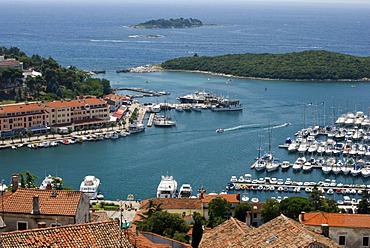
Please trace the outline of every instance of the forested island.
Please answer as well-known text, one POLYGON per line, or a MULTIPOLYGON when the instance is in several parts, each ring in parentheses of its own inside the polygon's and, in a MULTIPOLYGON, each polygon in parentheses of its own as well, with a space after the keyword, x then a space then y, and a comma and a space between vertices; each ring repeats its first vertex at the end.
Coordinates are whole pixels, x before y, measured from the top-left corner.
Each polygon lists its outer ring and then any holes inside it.
POLYGON ((174 19, 170 18, 172 19, 162 19, 152 20, 142 23, 134 25, 131 27, 138 28, 146 28, 150 29, 157 28, 165 29, 170 28, 186 28, 199 27, 203 25, 202 21, 192 18, 180 18, 174 19))
POLYGON ((163 69, 168 70, 198 71, 219 74, 230 75, 238 77, 253 78, 297 80, 370 80, 370 57, 361 57, 332 52, 320 50, 313 50, 309 51, 297 52, 282 54, 232 54, 212 57, 206 56, 201 57, 196 54, 192 57, 183 57, 169 60, 164 62, 160 65, 163 69))
POLYGON ((105 79, 92 78, 86 71, 80 70, 73 66, 65 68, 60 65, 52 58, 44 58, 39 55, 33 55, 29 57, 17 47, 6 48, 0 46, 0 55, 4 55, 6 60, 14 58, 18 61, 23 62, 23 68, 34 70, 41 73, 41 76, 29 77, 25 79, 22 74, 24 72, 18 68, 8 67, 0 68, 0 100, 7 100, 19 102, 22 101, 48 101, 66 98, 74 99, 76 96, 85 95, 93 95, 100 97, 111 92, 110 82, 105 79))

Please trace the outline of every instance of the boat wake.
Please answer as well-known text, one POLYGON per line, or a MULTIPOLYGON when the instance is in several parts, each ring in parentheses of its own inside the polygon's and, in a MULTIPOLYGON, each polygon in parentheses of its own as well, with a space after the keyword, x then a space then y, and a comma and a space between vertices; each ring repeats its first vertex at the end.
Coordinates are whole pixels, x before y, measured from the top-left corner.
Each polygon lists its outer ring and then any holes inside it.
POLYGON ((281 128, 284 127, 289 126, 292 124, 288 122, 282 124, 273 126, 263 126, 255 124, 243 125, 241 125, 229 128, 223 129, 223 132, 232 131, 242 129, 260 128, 266 129, 266 130, 270 128, 273 129, 281 128))

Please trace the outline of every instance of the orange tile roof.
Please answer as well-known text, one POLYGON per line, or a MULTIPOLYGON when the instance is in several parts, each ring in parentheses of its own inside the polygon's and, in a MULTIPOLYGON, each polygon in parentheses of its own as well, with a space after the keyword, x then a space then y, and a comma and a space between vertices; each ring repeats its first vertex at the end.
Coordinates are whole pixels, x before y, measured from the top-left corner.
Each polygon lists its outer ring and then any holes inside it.
POLYGON ((40 229, 35 229, 5 233, 0 233, 1 247, 4 248, 37 248, 42 247, 65 248, 83 247, 96 248, 104 248, 108 247, 113 248, 133 248, 132 244, 120 232, 119 222, 113 221, 106 221, 102 222, 88 223, 76 225, 70 225, 40 229), (121 236, 122 238, 122 242, 120 242, 121 236))
POLYGON ((144 232, 137 232, 137 236, 134 229, 129 229, 128 232, 128 236, 131 243, 131 244, 135 244, 135 248, 167 248, 176 247, 191 248, 192 246, 188 244, 183 243, 179 241, 168 238, 154 233, 144 232), (147 238, 150 236, 154 237, 158 237, 158 238, 151 239, 153 238, 147 238), (155 241, 150 241, 152 240, 158 240, 156 244, 155 241), (161 239, 166 241, 160 241, 161 239))
POLYGON ((102 104, 106 104, 106 102, 105 100, 92 97, 93 98, 87 98, 76 100, 77 99, 69 100, 47 102, 45 105, 46 107, 55 108, 77 107, 81 107, 87 105, 85 104, 91 105, 102 104))
POLYGON ((105 95, 104 98, 104 99, 108 99, 114 101, 119 101, 124 98, 122 97, 124 96, 122 96, 115 94, 107 94, 109 95, 105 95))
POLYGON ((0 114, 13 113, 17 112, 36 111, 42 111, 44 110, 44 106, 40 104, 36 103, 21 103, 19 104, 14 104, 4 105, 0 105, 0 114))
POLYGON ((247 229, 243 229, 244 233, 235 225, 229 221, 222 224, 219 228, 217 227, 208 232, 204 233, 199 248, 226 248, 231 247, 235 248, 258 247, 287 247, 291 248, 300 247, 312 247, 318 245, 317 247, 341 247, 330 239, 325 237, 322 235, 315 232, 293 220, 288 218, 284 215, 280 215, 274 219, 264 224, 257 228, 247 229), (233 234, 233 232, 238 232, 238 235, 233 234))
POLYGON ((0 65, 1 67, 10 66, 18 66, 22 63, 16 60, 10 59, 6 59, 8 60, 4 60, 0 61, 0 65))
POLYGON ((203 194, 202 202, 204 203, 208 203, 209 202, 213 199, 217 197, 221 197, 225 199, 230 203, 238 203, 240 202, 237 198, 239 194, 207 194, 203 194))
POLYGON ((87 197, 81 191, 63 190, 50 190, 28 189, 18 189, 18 190, 5 198, 3 204, 4 208, 4 212, 9 213, 23 213, 30 214, 33 209, 33 196, 39 196, 40 214, 61 215, 70 216, 74 216, 76 215, 80 200, 83 197, 87 197), (52 196, 52 192, 56 192, 56 196, 52 196))
POLYGON ((336 213, 314 212, 304 214, 304 220, 300 222, 305 225, 317 226, 321 226, 321 224, 328 224, 329 226, 342 227, 349 227, 366 228, 370 228, 370 214, 354 214, 336 213))
POLYGON ((174 209, 190 209, 194 210, 198 209, 202 209, 202 206, 201 199, 197 198, 150 198, 152 199, 143 200, 140 206, 140 209, 146 209, 149 203, 149 200, 152 200, 154 204, 159 205, 157 204, 161 204, 161 208, 165 210, 174 209))
MULTIPOLYGON (((231 242, 235 244, 234 241, 238 240, 241 236, 246 235, 251 228, 246 225, 245 223, 231 217, 230 219, 221 224, 213 229, 206 229, 203 234, 201 242, 199 247, 207 248, 215 247, 213 248, 220 247, 232 247, 227 245, 231 242)), ((244 247, 236 245, 235 247, 244 247)))

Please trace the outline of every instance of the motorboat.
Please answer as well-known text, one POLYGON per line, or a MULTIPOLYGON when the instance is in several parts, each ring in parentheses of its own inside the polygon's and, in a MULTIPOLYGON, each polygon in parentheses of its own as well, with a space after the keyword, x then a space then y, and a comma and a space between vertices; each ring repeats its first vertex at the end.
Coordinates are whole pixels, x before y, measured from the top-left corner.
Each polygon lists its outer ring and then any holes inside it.
POLYGON ((190 104, 197 103, 203 103, 205 102, 216 103, 220 101, 220 97, 214 94, 208 93, 210 92, 201 91, 198 91, 191 93, 177 98, 180 103, 192 103, 190 104))
POLYGON ((183 112, 184 110, 182 106, 180 105, 179 105, 175 107, 175 110, 178 112, 183 112))
POLYGON ((216 129, 216 132, 219 133, 223 133, 224 131, 224 129, 220 128, 216 129))
POLYGON ((145 131, 145 126, 141 123, 135 122, 131 124, 130 123, 128 130, 130 134, 137 133, 145 131))
POLYGON ((157 198, 176 198, 177 196, 177 183, 173 176, 163 175, 157 189, 157 198))
POLYGON ((86 175, 84 179, 81 183, 80 186, 80 190, 88 196, 89 196, 90 200, 96 199, 97 197, 100 184, 100 179, 96 178, 95 176, 89 175, 87 177, 86 175))
POLYGON ((250 201, 249 200, 249 199, 248 195, 244 194, 241 198, 241 201, 246 202, 250 201))
POLYGON ((192 195, 192 188, 190 184, 182 184, 180 188, 178 197, 181 198, 190 198, 192 195))
POLYGON ((281 166, 282 170, 286 170, 290 168, 291 165, 289 161, 283 161, 281 164, 281 166))
POLYGON ((159 115, 156 115, 153 122, 154 126, 161 127, 171 127, 176 126, 177 122, 168 117, 159 115))
POLYGON ((40 189, 44 190, 47 189, 48 185, 50 185, 50 189, 60 189, 62 186, 62 182, 63 182, 62 178, 58 177, 54 177, 50 175, 49 175, 45 177, 41 184, 39 188, 40 189))
POLYGON ((243 110, 243 105, 237 100, 233 100, 225 99, 216 105, 212 106, 211 110, 214 111, 239 111, 243 110))

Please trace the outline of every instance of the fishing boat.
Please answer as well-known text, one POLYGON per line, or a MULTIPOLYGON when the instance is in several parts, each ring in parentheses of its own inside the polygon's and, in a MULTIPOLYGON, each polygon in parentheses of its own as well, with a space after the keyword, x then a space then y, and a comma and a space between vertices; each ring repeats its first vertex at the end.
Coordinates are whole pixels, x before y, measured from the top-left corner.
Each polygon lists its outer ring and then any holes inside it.
POLYGON ((97 197, 100 184, 100 180, 94 176, 90 175, 89 176, 85 176, 84 180, 81 182, 80 186, 80 190, 88 196, 89 196, 90 200, 96 199, 97 197))
POLYGON ((157 198, 176 198, 177 196, 177 183, 173 176, 163 175, 157 189, 157 198))
POLYGON ((190 184, 182 184, 180 188, 178 198, 190 198, 192 195, 192 188, 190 184))

